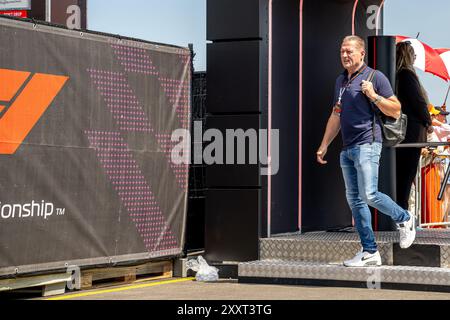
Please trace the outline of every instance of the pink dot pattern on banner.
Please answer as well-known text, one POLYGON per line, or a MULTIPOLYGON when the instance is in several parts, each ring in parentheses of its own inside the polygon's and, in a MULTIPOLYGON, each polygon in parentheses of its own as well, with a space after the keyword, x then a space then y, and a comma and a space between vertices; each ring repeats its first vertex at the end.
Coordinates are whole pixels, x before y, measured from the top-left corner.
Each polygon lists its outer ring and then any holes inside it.
POLYGON ((88 69, 91 78, 96 85, 101 95, 104 99, 118 125, 119 125, 120 130, 132 132, 152 132, 154 131, 147 116, 140 105, 127 81, 124 74, 116 72, 88 69))
POLYGON ((186 53, 186 51, 180 49, 176 51, 176 53, 180 60, 182 61, 183 65, 188 65, 189 63, 189 72, 190 70, 190 66, 191 58, 190 53, 186 53))
POLYGON ((178 249, 178 243, 171 231, 152 191, 137 163, 120 133, 113 132, 93 131, 85 131, 91 147, 95 149, 102 165, 119 196, 122 203, 129 213, 131 218, 143 240, 146 247, 149 252, 165 250, 178 249))
MULTIPOLYGON (((179 187, 183 190, 187 191, 188 187, 189 167, 189 154, 184 155, 184 160, 179 157, 175 160, 183 160, 182 164, 175 164, 172 160, 172 151, 179 142, 171 142, 171 134, 156 134, 156 137, 162 149, 165 154, 166 158, 169 162, 174 173, 176 177, 179 187)), ((186 144, 185 150, 190 147, 186 144)), ((182 162, 178 161, 176 162, 182 162)))
POLYGON ((188 82, 184 80, 177 80, 168 78, 160 77, 159 80, 164 91, 169 101, 174 107, 176 111, 177 116, 180 122, 183 129, 189 130, 190 118, 190 86, 188 82))
MULTIPOLYGON (((141 106, 134 94, 127 81, 124 74, 116 72, 88 69, 88 71, 93 81, 97 86, 100 92, 119 126, 120 130, 127 132, 141 132, 154 134, 168 162, 176 177, 178 185, 183 191, 187 190, 188 186, 189 161, 187 160, 180 165, 175 164, 172 160, 172 148, 179 143, 171 143, 171 134, 156 134, 141 106)), ((182 116, 187 118, 187 123, 189 123, 190 104, 188 103, 184 112, 188 113, 182 116)))
MULTIPOLYGON (((190 119, 189 120, 190 108, 190 86, 186 80, 179 80, 161 77, 159 77, 163 89, 170 102, 174 107, 179 120, 183 129, 189 129, 190 119)), ((148 75, 153 75, 158 76, 158 72, 146 50, 146 49, 120 45, 110 45, 114 50, 117 57, 126 72, 137 73, 148 75)), ((187 70, 186 75, 190 75, 191 71, 191 58, 190 54, 186 54, 186 50, 178 49, 176 51, 176 55, 181 61, 186 70, 187 70)))
POLYGON ((126 71, 128 72, 145 74, 146 75, 158 75, 156 68, 153 64, 145 49, 127 46, 117 45, 112 45, 112 46, 119 61, 126 71))

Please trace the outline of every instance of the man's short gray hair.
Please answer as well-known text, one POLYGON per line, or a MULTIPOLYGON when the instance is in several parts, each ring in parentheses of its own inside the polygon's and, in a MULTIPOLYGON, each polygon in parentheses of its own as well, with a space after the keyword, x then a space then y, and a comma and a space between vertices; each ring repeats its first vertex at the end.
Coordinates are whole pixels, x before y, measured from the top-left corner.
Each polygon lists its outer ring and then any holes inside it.
POLYGON ((365 41, 360 37, 355 35, 350 35, 352 36, 347 36, 344 38, 342 43, 353 41, 356 42, 357 47, 360 49, 365 51, 366 47, 365 41))

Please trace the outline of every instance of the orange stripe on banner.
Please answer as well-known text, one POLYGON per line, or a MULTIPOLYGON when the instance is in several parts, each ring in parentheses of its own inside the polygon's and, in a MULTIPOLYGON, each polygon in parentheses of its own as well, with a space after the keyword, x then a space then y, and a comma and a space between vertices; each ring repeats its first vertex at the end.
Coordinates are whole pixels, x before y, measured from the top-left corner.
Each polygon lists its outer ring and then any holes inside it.
POLYGON ((43 74, 35 74, 29 83, 14 103, 0 120, 0 154, 14 154, 18 148, 50 105, 51 103, 69 78, 64 76, 58 76, 43 74))
POLYGON ((11 70, 4 69, 0 69, 0 100, 9 102, 14 96, 29 76, 31 74, 28 72, 23 72, 11 70))
POLYGON ((0 114, 5 108, 5 106, 1 105, 0 106, 0 114))

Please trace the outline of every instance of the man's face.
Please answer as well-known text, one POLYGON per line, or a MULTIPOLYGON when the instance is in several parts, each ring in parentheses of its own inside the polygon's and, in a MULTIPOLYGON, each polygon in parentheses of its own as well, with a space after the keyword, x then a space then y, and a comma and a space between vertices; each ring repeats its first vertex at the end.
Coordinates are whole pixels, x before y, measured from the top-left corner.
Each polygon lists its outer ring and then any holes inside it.
POLYGON ((340 55, 341 53, 341 61, 344 68, 348 70, 349 69, 353 69, 359 66, 361 66, 360 65, 364 58, 365 54, 364 50, 358 48, 355 41, 347 41, 342 44, 341 50, 340 55))

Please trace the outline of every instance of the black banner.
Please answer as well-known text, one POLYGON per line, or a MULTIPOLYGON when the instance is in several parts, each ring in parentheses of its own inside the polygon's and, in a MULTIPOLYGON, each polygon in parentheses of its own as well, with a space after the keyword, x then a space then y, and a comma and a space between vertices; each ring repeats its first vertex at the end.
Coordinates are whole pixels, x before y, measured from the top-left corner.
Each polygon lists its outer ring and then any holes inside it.
POLYGON ((176 143, 170 141, 173 130, 184 129, 189 130, 191 70, 190 53, 189 49, 74 31, 0 17, 0 276, 50 270, 74 265, 81 266, 110 264, 179 255, 183 247, 187 197, 188 165, 175 165, 171 159, 172 148, 176 143))

